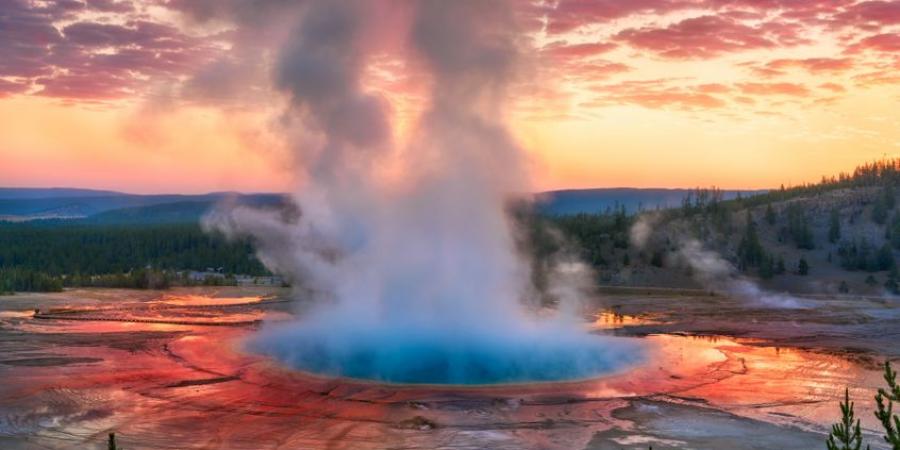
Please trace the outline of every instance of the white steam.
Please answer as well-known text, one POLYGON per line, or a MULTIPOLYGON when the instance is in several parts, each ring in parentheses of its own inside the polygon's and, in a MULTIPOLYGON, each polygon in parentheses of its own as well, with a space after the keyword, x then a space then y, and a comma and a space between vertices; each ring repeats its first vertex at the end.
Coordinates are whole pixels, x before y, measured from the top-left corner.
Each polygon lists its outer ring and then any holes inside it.
MULTIPOLYGON (((734 265, 725 259, 718 253, 705 247, 702 242, 676 230, 671 230, 670 237, 676 248, 671 262, 691 268, 691 276, 706 289, 735 297, 749 304, 765 307, 782 308, 806 308, 804 301, 787 294, 769 292, 741 274, 734 265)), ((630 230, 631 243, 639 250, 644 250, 650 247, 654 232, 658 227, 661 218, 658 214, 649 213, 639 216, 630 230)))
POLYGON ((706 248, 697 239, 686 239, 681 244, 676 254, 677 258, 691 268, 694 278, 708 289, 730 295, 748 303, 766 307, 783 308, 805 308, 804 304, 801 300, 787 294, 773 293, 760 288, 757 284, 741 275, 735 267, 717 253, 706 248))
POLYGON ((645 249, 652 235, 655 226, 660 218, 658 214, 650 213, 645 213, 640 215, 630 229, 630 242, 638 248, 645 249))
MULTIPOLYGON (((528 262, 515 250, 513 222, 507 212, 508 201, 530 189, 521 151, 505 127, 507 89, 517 73, 523 44, 507 4, 491 1, 432 1, 391 4, 412 8, 408 16, 407 60, 430 75, 430 100, 405 148, 394 144, 388 104, 364 86, 364 72, 384 26, 376 21, 375 3, 325 0, 307 3, 275 62, 274 81, 292 100, 284 122, 303 132, 292 132, 302 185, 293 196, 300 209, 298 213, 237 207, 221 209, 207 218, 204 224, 232 236, 249 235, 255 240, 262 263, 300 287, 304 296, 319 300, 318 306, 300 322, 265 331, 251 346, 305 369, 330 374, 408 382, 486 383, 594 376, 636 356, 633 347, 583 333, 564 318, 538 322, 525 315, 520 303, 532 290, 528 262), (387 159, 399 163, 403 180, 386 180, 379 169, 387 159)), ((571 270, 551 276, 550 291, 565 302, 578 294, 565 286, 580 276, 574 261, 571 270)))

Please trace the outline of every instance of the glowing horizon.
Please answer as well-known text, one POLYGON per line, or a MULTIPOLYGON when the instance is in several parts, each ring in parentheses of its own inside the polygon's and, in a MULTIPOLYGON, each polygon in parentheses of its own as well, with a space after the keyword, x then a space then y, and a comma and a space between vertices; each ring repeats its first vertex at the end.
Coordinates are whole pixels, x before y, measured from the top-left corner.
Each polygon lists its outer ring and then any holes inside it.
MULTIPOLYGON (((516 3, 519 24, 528 36, 525 76, 511 91, 516 108, 508 111, 515 135, 530 154, 535 190, 611 187, 761 189, 806 183, 853 169, 859 163, 900 155, 900 1, 642 0, 629 2, 579 1, 516 3)), ((142 193, 197 193, 215 191, 290 191, 292 162, 276 129, 285 99, 271 86, 270 53, 286 32, 277 20, 265 36, 243 36, 215 1, 28 2, 16 0, 0 8, 0 187, 78 187, 142 193)), ((420 69, 389 53, 372 58, 364 88, 380 94, 390 107, 399 142, 423 107, 421 94, 429 82, 420 69)), ((402 4, 385 2, 381 20, 390 23, 406 13, 402 4)), ((402 53, 401 33, 384 32, 372 37, 402 53)), ((259 2, 260 15, 274 13, 278 2, 259 2)))

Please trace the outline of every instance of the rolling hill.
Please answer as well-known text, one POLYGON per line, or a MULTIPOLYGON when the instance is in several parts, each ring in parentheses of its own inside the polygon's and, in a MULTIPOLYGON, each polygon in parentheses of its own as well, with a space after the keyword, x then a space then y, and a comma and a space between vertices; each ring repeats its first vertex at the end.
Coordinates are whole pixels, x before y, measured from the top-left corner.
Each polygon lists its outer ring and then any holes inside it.
MULTIPOLYGON (((245 194, 226 192, 192 195, 165 194, 161 195, 142 195, 108 191, 65 188, 0 188, 0 221, 21 221, 57 219, 80 220, 89 223, 124 224, 196 222, 217 203, 226 199, 234 199, 239 202, 252 205, 276 205, 284 200, 284 194, 245 194)), ((598 188, 594 189, 550 191, 536 194, 538 210, 544 214, 558 216, 582 213, 600 213, 623 206, 628 213, 635 213, 641 210, 662 209, 679 206, 692 190, 684 189, 598 188)), ((765 191, 725 191, 724 198, 730 199, 741 195, 746 196, 765 191)))
POLYGON ((91 223, 154 223, 195 222, 207 211, 219 202, 227 199, 251 205, 268 205, 281 203, 285 197, 280 194, 244 194, 223 192, 195 195, 143 195, 104 191, 62 188, 36 189, 0 188, 0 220, 11 221, 21 221, 59 219, 82 220, 91 223))
POLYGON ((0 199, 35 199, 58 198, 97 197, 121 195, 121 193, 113 191, 85 189, 71 188, 8 188, 0 187, 0 199))
MULTIPOLYGON (((618 207, 624 207, 627 213, 635 213, 641 210, 666 209, 680 206, 683 200, 694 190, 690 189, 652 189, 630 188, 599 188, 595 189, 565 190, 550 191, 541 193, 537 196, 539 209, 542 213, 557 216, 584 213, 602 213, 618 207)), ((723 192, 724 200, 736 199, 739 195, 745 197, 766 192, 761 190, 753 191, 732 190, 723 192)))

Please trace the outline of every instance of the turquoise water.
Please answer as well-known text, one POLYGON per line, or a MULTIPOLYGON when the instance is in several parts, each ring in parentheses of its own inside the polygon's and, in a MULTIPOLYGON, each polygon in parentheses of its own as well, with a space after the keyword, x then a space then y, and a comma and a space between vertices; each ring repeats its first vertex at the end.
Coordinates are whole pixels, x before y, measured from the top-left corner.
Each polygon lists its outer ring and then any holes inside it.
POLYGON ((601 376, 640 361, 642 354, 641 347, 636 340, 601 336, 555 327, 537 328, 515 332, 485 329, 450 329, 439 327, 379 327, 353 328, 349 325, 343 329, 301 324, 267 331, 249 343, 252 349, 271 356, 296 369, 321 375, 409 384, 487 385, 494 384, 575 380, 601 376))

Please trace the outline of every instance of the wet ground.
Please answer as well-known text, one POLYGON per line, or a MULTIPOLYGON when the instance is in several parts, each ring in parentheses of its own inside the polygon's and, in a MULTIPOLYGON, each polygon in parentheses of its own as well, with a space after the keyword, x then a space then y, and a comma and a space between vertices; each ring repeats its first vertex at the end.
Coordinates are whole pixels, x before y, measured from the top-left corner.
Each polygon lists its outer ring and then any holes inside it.
POLYGON ((240 341, 268 321, 288 320, 294 307, 283 290, 208 288, 153 292, 90 290, 0 298, 0 449, 104 449, 107 432, 114 431, 125 449, 436 449, 647 449, 790 449, 824 448, 824 434, 838 415, 837 401, 848 386, 871 443, 879 444, 872 412, 874 391, 881 384, 879 362, 900 357, 900 303, 879 299, 806 299, 808 309, 756 309, 727 298, 699 295, 638 292, 610 294, 587 310, 585 326, 596 332, 635 338, 648 346, 646 362, 600 379, 566 383, 460 388, 391 385, 321 378, 283 368, 269 359, 241 351, 240 341))

